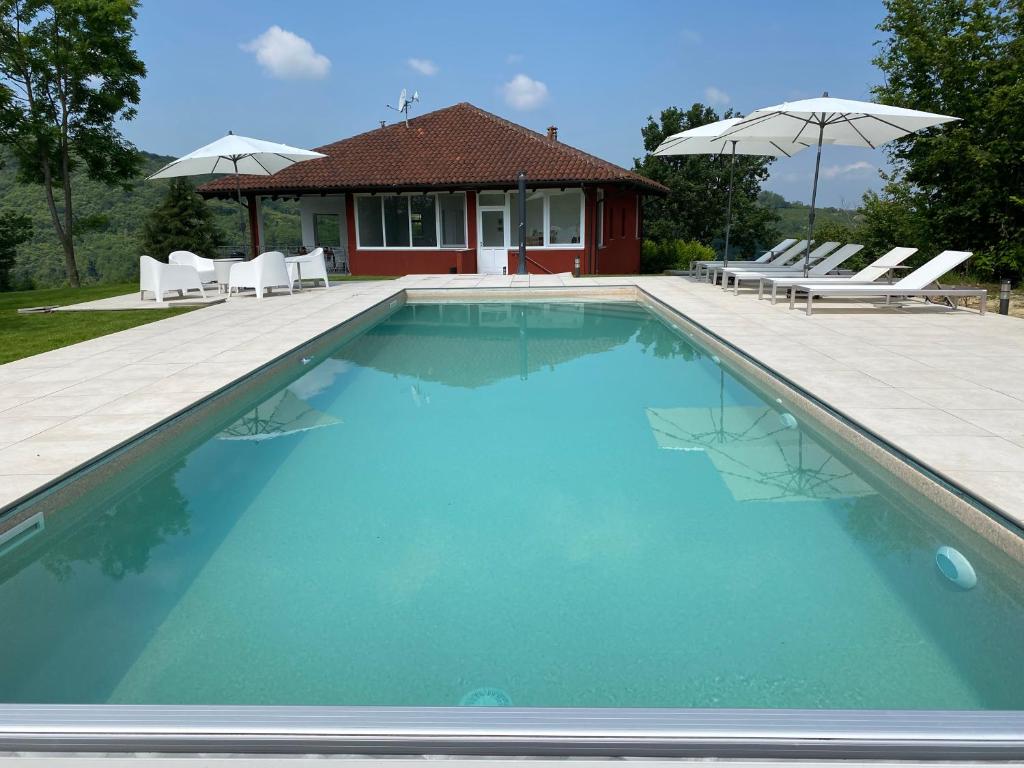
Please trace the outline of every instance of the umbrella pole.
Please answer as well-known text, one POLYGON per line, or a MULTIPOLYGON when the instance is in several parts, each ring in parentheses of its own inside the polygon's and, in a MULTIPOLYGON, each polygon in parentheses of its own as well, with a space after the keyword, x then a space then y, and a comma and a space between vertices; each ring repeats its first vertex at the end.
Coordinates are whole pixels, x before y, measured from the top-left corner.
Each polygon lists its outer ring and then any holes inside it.
POLYGON ((240 184, 240 179, 237 168, 237 159, 233 159, 234 171, 236 182, 236 190, 239 207, 240 226, 243 243, 243 256, 248 259, 248 237, 245 226, 244 207, 242 203, 240 184))
POLYGON ((815 216, 816 196, 819 175, 821 151, 823 139, 823 133, 825 125, 825 117, 823 113, 819 126, 819 137, 817 147, 817 152, 809 215, 807 242, 804 261, 803 274, 805 278, 808 276, 809 268, 809 258, 813 235, 813 228, 815 216))
POLYGON ((729 256, 729 250, 731 226, 731 206, 732 202, 735 164, 735 156, 737 140, 732 140, 732 148, 730 170, 730 177, 728 191, 727 216, 727 224, 725 240, 725 249, 723 262, 724 268, 728 268, 729 256))

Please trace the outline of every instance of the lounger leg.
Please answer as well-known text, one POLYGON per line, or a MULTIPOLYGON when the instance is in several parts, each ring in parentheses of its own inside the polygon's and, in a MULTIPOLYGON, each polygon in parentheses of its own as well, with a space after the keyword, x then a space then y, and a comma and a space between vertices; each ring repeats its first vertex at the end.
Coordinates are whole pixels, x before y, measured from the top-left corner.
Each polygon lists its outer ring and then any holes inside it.
POLYGON ((777 291, 778 283, 773 283, 772 289, 771 304, 775 305, 777 301, 777 291))
POLYGON ((982 291, 980 297, 980 315, 984 316, 986 312, 987 298, 987 291, 982 291))
POLYGON ((739 275, 734 275, 734 295, 738 296, 738 292, 740 283, 740 279, 739 275))
POLYGON ((807 296, 806 307, 805 312, 806 316, 812 316, 813 292, 808 289, 807 296))
POLYGON ((760 278, 758 288, 758 298, 760 301, 763 297, 764 280, 760 278))
POLYGON ((796 293, 796 288, 792 286, 789 290, 789 308, 790 310, 794 309, 795 305, 796 293))

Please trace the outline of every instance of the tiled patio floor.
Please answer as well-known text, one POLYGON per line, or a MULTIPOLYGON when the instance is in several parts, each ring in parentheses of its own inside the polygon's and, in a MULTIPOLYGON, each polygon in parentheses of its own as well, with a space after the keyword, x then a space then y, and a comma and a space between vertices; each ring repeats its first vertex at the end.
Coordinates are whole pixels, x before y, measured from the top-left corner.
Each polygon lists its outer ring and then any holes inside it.
POLYGON ((635 284, 804 388, 907 453, 1024 523, 1024 320, 915 304, 903 309, 887 309, 848 302, 822 302, 811 317, 742 292, 740 296, 680 277, 613 277, 436 275, 407 277, 393 281, 347 283, 264 300, 242 298, 0 366, 0 505, 6 504, 127 439, 296 346, 406 288, 460 288, 615 285, 635 284))

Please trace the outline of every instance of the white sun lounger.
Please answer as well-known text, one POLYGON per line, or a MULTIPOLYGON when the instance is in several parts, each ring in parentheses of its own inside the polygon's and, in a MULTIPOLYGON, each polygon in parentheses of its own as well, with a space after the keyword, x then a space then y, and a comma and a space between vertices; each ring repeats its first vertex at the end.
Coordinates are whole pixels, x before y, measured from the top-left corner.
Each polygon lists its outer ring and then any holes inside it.
MULTIPOLYGON (((856 253, 863 249, 864 245, 856 244, 846 244, 818 261, 808 271, 808 278, 816 278, 825 276, 839 267, 856 253)), ((760 284, 763 279, 771 277, 775 272, 745 271, 732 274, 734 291, 737 296, 741 283, 757 282, 760 284)), ((802 263, 797 265, 797 270, 802 271, 802 263)))
MULTIPOLYGON (((748 273, 769 274, 778 274, 799 275, 803 274, 804 256, 802 251, 799 258, 787 264, 776 265, 770 264, 754 268, 736 268, 730 267, 722 270, 722 285, 724 291, 728 289, 731 278, 748 273)), ((829 241, 813 249, 807 257, 807 264, 815 265, 840 246, 839 242, 829 241)))
MULTIPOLYGON (((781 241, 756 259, 752 260, 740 259, 729 259, 729 264, 749 264, 749 265, 766 263, 782 253, 798 241, 794 238, 791 238, 781 241)), ((703 270, 713 266, 720 266, 724 265, 724 260, 700 260, 690 262, 690 273, 699 278, 703 270)))
POLYGON ((980 297, 980 314, 985 315, 987 291, 983 289, 927 288, 941 277, 970 257, 973 252, 959 251, 944 251, 925 264, 902 279, 891 285, 863 285, 853 286, 797 284, 791 294, 790 309, 794 306, 797 291, 807 291, 805 312, 809 317, 812 313, 814 297, 831 298, 885 298, 887 306, 893 297, 921 296, 926 297, 936 296, 947 297, 980 297))
POLYGON ((766 286, 771 286, 771 303, 775 305, 777 298, 777 291, 781 287, 789 291, 791 287, 799 284, 830 285, 845 285, 870 284, 883 277, 894 267, 898 266, 910 256, 917 252, 918 248, 896 247, 891 250, 855 274, 848 276, 827 276, 813 279, 789 276, 765 276, 760 279, 758 298, 762 298, 766 286))
MULTIPOLYGON (((780 266, 793 261, 806 250, 807 240, 801 240, 788 248, 781 254, 762 264, 760 263, 755 267, 759 269, 769 267, 780 266)), ((718 276, 723 270, 722 264, 708 267, 708 275, 709 281, 713 284, 717 284, 718 276)), ((740 270, 742 267, 734 267, 740 270)))

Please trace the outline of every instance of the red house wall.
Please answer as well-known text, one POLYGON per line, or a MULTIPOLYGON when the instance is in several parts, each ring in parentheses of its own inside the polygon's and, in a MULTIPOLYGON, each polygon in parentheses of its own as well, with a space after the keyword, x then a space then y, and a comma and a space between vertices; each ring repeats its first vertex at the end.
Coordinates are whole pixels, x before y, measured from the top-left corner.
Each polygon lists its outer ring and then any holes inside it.
POLYGON ((604 191, 604 246, 596 249, 596 272, 600 274, 634 274, 640 271, 641 241, 638 237, 638 213, 640 197, 637 192, 623 188, 606 187, 604 191))
MULTIPOLYGON (((581 249, 527 249, 527 271, 534 274, 575 272, 575 260, 580 259, 580 274, 627 274, 639 272, 641 243, 637 236, 637 206, 639 195, 635 191, 613 187, 605 187, 604 247, 596 249, 596 194, 592 188, 585 191, 584 227, 586 246, 581 249)), ((362 250, 357 248, 354 199, 351 194, 345 198, 350 272, 355 275, 443 274, 455 270, 460 273, 475 273, 477 269, 477 207, 475 193, 467 193, 467 212, 468 248, 464 250, 362 250)), ((514 274, 518 265, 518 249, 510 249, 508 253, 508 272, 514 274)))

